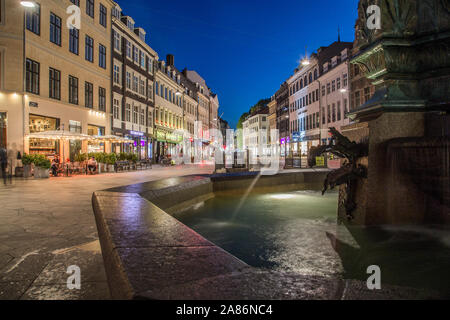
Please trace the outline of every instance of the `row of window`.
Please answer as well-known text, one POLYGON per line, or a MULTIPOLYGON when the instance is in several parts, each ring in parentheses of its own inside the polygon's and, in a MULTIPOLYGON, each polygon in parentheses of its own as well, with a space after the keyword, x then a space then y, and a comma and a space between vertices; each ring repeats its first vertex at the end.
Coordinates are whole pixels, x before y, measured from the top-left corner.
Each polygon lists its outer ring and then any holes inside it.
POLYGON ((291 96, 308 85, 309 84, 318 79, 318 70, 316 69, 315 68, 314 73, 310 71, 309 75, 305 75, 302 79, 297 80, 290 88, 289 90, 290 96, 291 96))
MULTIPOLYGON (((143 69, 150 73, 153 73, 153 59, 149 58, 144 51, 135 46, 128 40, 124 38, 126 54, 127 58, 133 61, 143 69)), ((122 37, 117 31, 113 30, 114 45, 114 49, 118 51, 118 52, 122 52, 122 37)))
POLYGON ((293 112, 309 105, 316 102, 317 101, 319 101, 319 92, 317 88, 316 90, 306 95, 292 103, 291 102, 290 108, 290 112, 293 112))
MULTIPOLYGON (((133 123, 134 124, 144 126, 152 126, 152 114, 149 110, 147 117, 146 116, 146 108, 139 105, 135 105, 130 103, 126 103, 125 106, 124 121, 133 123), (147 118, 147 124, 145 123, 147 118)), ((117 99, 113 99, 113 118, 117 120, 121 120, 122 116, 122 109, 121 102, 117 99)))
MULTIPOLYGON (((26 91, 38 95, 40 94, 40 64, 37 62, 30 59, 26 59, 26 91)), ((57 100, 61 100, 61 71, 50 67, 49 70, 49 97, 57 100)), ((79 104, 79 79, 70 75, 68 77, 69 90, 69 95, 68 99, 69 103, 77 105, 79 104)), ((89 108, 93 108, 94 92, 94 86, 92 83, 85 81, 85 107, 89 108)), ((99 87, 98 95, 99 94, 98 110, 102 111, 106 111, 106 88, 99 87)))
MULTIPOLYGON (((325 112, 325 108, 322 108, 322 123, 323 125, 331 123, 342 120, 342 114, 345 120, 347 118, 348 108, 348 102, 346 98, 343 101, 344 109, 341 108, 341 101, 338 101, 337 104, 333 103, 332 105, 327 105, 327 113, 325 112)), ((320 127, 320 121, 319 112, 312 114, 308 115, 305 117, 291 121, 290 125, 291 127, 291 132, 300 131, 306 131, 315 129, 320 127)))
MULTIPOLYGON (((338 77, 337 79, 327 83, 325 88, 325 85, 323 85, 321 89, 322 93, 322 96, 324 96, 331 93, 341 89, 341 77, 338 77)), ((346 74, 344 74, 342 78, 342 88, 346 88, 348 85, 348 75, 346 74)))
POLYGON ((157 123, 171 127, 179 128, 181 129, 183 125, 183 120, 181 115, 179 116, 169 112, 170 111, 164 110, 162 110, 158 108, 155 111, 155 119, 156 123, 157 123))
MULTIPOLYGON (((61 46, 62 27, 62 19, 51 11, 50 16, 50 41, 56 45, 61 46)), ((38 5, 32 10, 27 10, 26 17, 26 29, 38 35, 40 34, 40 6, 38 5)), ((79 54, 79 30, 75 28, 71 28, 69 31, 69 51, 77 55, 79 54)), ((87 35, 85 35, 85 60, 94 63, 94 39, 87 35)), ((107 50, 105 46, 99 43, 99 59, 98 63, 101 68, 106 69, 106 54, 107 50)), ((100 4, 101 7, 100 12, 106 11, 106 8, 100 4)), ((79 5, 79 0, 78 4, 73 1, 75 4, 79 5)), ((101 19, 106 19, 106 15, 105 17, 101 19)))
POLYGON ((347 118, 348 108, 348 103, 347 99, 343 99, 343 109, 342 111, 341 105, 341 101, 338 101, 336 105, 336 103, 332 103, 332 105, 328 105, 327 108, 327 113, 325 116, 325 108, 322 108, 322 124, 326 124, 333 123, 337 121, 341 121, 342 117, 342 112, 343 114, 343 118, 345 119, 347 118))
POLYGON ((299 132, 306 131, 318 128, 320 127, 319 112, 316 113, 312 114, 311 114, 301 118, 293 120, 290 124, 291 132, 299 132))
MULTIPOLYGON (((107 8, 103 5, 100 2, 99 7, 99 24, 106 28, 107 26, 107 8)), ((95 0, 86 0, 86 14, 92 18, 96 17, 95 16, 95 0)), ((79 7, 80 7, 80 0, 70 0, 71 2, 79 7)))
POLYGON ((161 97, 170 102, 177 105, 177 106, 182 107, 182 102, 181 95, 177 92, 175 92, 156 81, 155 84, 155 91, 156 95, 161 97))
POLYGON ((196 115, 196 113, 195 106, 192 104, 188 102, 184 101, 183 106, 184 104, 184 111, 194 116, 196 115))
POLYGON ((372 95, 370 87, 367 87, 362 90, 357 90, 353 93, 351 98, 352 100, 352 110, 359 107, 360 106, 369 101, 372 95))

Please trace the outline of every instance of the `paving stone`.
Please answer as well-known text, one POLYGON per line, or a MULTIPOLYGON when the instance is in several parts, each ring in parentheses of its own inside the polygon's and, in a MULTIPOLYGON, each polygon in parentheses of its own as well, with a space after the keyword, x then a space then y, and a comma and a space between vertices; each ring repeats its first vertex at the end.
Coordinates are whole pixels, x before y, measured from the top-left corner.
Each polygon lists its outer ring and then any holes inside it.
POLYGON ((110 300, 109 288, 106 282, 95 282, 93 283, 83 283, 80 290, 75 289, 73 290, 68 289, 66 285, 32 285, 21 298, 23 300, 110 300))
POLYGON ((260 271, 253 268, 244 272, 228 274, 210 278, 206 278, 186 284, 155 290, 150 290, 141 294, 143 298, 163 300, 329 300, 338 299, 339 296, 340 280, 336 278, 304 276, 298 274, 267 271, 260 271))
MULTIPOLYGON (((20 297, 25 289, 37 278, 42 270, 58 272, 50 263, 55 263, 53 251, 75 246, 98 239, 98 235, 92 208, 92 194, 98 190, 148 182, 161 179, 199 173, 212 173, 213 166, 200 167, 170 168, 160 168, 156 165, 153 170, 115 174, 107 174, 96 176, 75 176, 71 178, 53 178, 44 180, 24 179, 13 180, 13 185, 6 187, 0 185, 0 202, 2 207, 0 211, 0 285, 1 291, 0 299, 16 299, 20 297), (38 252, 21 262, 19 266, 7 274, 5 272, 21 258, 29 252, 38 252), (9 261, 5 260, 5 254, 15 256, 15 260, 9 261)), ((59 295, 58 291, 51 287, 42 286, 34 288, 28 295, 28 299, 37 299, 40 295, 49 299, 54 295, 59 295)), ((78 299, 91 296, 95 298, 105 295, 89 295, 89 291, 96 288, 90 285, 82 288, 81 293, 73 293, 61 295, 70 299, 78 299)), ((93 253, 92 270, 104 269, 103 261, 93 253)), ((107 289, 106 284, 98 285, 107 289)))
POLYGON ((121 248, 116 250, 121 260, 123 269, 132 287, 136 293, 144 292, 151 288, 157 289, 199 280, 205 278, 236 272, 242 271, 248 268, 246 264, 219 248, 217 247, 191 247, 189 248, 168 247, 164 248, 121 248))
POLYGON ((56 254, 54 257, 33 283, 33 285, 52 285, 59 284, 63 285, 67 283, 67 280, 70 275, 66 273, 69 266, 77 266, 80 268, 81 284, 92 282, 106 282, 106 276, 103 264, 103 260, 100 249, 99 247, 97 251, 94 252, 77 249, 60 254, 56 254))
POLYGON ((16 300, 20 299, 33 282, 33 280, 25 280, 23 281, 8 281, 4 282, 0 281, 0 300, 16 300))
POLYGON ((366 282, 356 280, 346 280, 345 287, 343 293, 342 300, 418 300, 439 299, 443 297, 439 293, 428 290, 389 285, 382 285, 382 290, 368 290, 366 282))

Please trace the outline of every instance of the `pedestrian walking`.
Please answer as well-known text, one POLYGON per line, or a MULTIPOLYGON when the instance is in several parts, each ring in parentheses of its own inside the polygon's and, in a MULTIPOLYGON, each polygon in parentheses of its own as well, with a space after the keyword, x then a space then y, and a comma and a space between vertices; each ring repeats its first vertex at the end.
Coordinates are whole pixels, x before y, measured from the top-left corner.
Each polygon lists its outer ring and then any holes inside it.
POLYGON ((7 183, 7 179, 6 170, 8 162, 8 157, 6 148, 0 147, 0 160, 1 172, 5 186, 7 183))

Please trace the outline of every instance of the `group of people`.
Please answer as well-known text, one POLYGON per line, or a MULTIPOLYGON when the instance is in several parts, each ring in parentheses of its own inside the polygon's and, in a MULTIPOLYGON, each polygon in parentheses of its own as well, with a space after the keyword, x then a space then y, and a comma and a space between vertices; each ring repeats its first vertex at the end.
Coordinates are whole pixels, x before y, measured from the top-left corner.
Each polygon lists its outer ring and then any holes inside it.
MULTIPOLYGON (((60 167, 60 161, 59 156, 55 156, 53 160, 52 159, 51 170, 52 176, 57 177, 60 167)), ((87 167, 88 173, 93 174, 95 174, 97 171, 98 164, 94 156, 87 161, 87 167)), ((70 166, 70 159, 66 159, 66 166, 70 166)))

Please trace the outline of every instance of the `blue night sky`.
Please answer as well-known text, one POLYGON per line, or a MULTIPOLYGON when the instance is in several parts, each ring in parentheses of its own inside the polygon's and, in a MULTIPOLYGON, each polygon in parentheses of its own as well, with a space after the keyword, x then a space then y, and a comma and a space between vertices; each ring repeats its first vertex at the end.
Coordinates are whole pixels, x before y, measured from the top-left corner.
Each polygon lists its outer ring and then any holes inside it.
POLYGON ((167 53, 175 54, 175 65, 180 70, 186 68, 196 70, 219 97, 221 114, 234 128, 240 116, 261 99, 269 97, 276 92, 282 82, 290 76, 304 54, 306 45, 309 54, 321 46, 326 46, 337 40, 337 28, 341 28, 341 41, 354 41, 354 26, 357 16, 357 0, 344 0, 340 1, 322 0, 259 1, 251 0, 164 0, 117 0, 124 13, 133 17, 137 26, 143 27, 147 32, 147 41, 151 47, 157 51, 161 59, 165 59, 167 53))

